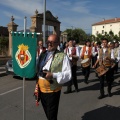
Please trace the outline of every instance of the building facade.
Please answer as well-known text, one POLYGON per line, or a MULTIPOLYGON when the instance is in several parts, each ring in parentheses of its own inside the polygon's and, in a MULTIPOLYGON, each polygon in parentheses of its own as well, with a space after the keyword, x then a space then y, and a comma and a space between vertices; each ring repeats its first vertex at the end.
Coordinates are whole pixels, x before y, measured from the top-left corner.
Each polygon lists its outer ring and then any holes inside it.
MULTIPOLYGON (((46 32, 45 37, 45 41, 46 41, 48 36, 51 34, 56 34, 60 37, 61 32, 60 29, 60 23, 61 23, 58 19, 58 17, 54 17, 50 11, 48 9, 46 12, 46 18, 45 23, 46 29, 45 34, 46 32), (51 27, 53 28, 52 31, 51 31, 47 28, 51 27)), ((37 40, 43 40, 43 31, 44 33, 43 28, 43 17, 44 17, 43 13, 40 13, 40 15, 36 9, 35 14, 36 15, 31 16, 31 21, 30 32, 42 33, 38 36, 37 35, 37 40)), ((11 20, 11 22, 7 24, 8 28, 9 36, 9 43, 8 52, 8 56, 12 56, 12 37, 11 32, 16 32, 17 30, 18 25, 15 23, 14 24, 14 19, 12 15, 11 20)))
POLYGON ((92 35, 98 36, 96 35, 99 34, 105 35, 106 32, 108 35, 111 30, 114 34, 115 35, 119 35, 120 31, 120 18, 114 18, 112 19, 105 20, 105 18, 103 21, 92 24, 92 35))

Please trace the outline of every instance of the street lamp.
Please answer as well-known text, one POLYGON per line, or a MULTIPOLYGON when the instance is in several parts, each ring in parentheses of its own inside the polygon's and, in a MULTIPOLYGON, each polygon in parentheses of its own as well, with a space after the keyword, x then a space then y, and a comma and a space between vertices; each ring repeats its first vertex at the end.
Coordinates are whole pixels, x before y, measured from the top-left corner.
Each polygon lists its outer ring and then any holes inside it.
POLYGON ((71 28, 71 39, 72 37, 73 26, 71 26, 72 30, 71 28))

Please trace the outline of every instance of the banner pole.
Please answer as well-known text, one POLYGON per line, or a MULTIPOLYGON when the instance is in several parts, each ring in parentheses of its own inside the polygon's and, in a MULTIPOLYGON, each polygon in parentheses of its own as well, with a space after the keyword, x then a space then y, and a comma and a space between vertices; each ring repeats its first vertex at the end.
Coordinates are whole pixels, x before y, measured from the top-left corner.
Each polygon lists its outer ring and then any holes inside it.
POLYGON ((43 32, 43 44, 45 48, 46 36, 46 0, 44 0, 44 11, 43 24, 44 31, 43 32))
POLYGON ((25 104, 26 106, 25 99, 25 77, 23 77, 23 120, 25 120, 26 113, 25 110, 25 104))
MULTIPOLYGON (((25 108, 26 104, 25 99, 26 101, 25 96, 25 77, 23 77, 23 120, 27 119, 26 118, 26 111, 25 113, 26 107, 25 108)), ((24 20, 24 36, 25 38, 26 28, 26 19, 27 17, 25 15, 24 20)))

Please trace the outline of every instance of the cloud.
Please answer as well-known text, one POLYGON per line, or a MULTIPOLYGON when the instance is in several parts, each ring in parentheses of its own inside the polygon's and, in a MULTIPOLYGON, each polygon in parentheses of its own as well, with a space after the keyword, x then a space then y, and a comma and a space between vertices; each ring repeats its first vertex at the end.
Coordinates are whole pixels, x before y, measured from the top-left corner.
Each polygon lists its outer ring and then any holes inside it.
POLYGON ((4 11, 3 13, 8 17, 11 18, 11 16, 13 16, 17 19, 23 19, 21 17, 11 13, 11 12, 4 11))
POLYGON ((80 2, 75 2, 71 10, 75 12, 82 13, 82 14, 86 14, 90 13, 90 8, 89 10, 88 3, 89 5, 90 1, 78 1, 80 2))
POLYGON ((5 6, 7 6, 13 9, 23 13, 23 14, 27 14, 31 15, 35 12, 36 8, 39 12, 43 12, 43 4, 42 0, 31 1, 29 0, 4 0, 4 2, 2 1, 0 1, 0 5, 1 4, 5 6))
MULTIPOLYGON (((116 11, 111 2, 108 6, 108 3, 108 2, 101 1, 89 0, 46 0, 46 10, 50 10, 53 15, 54 16, 58 16, 58 19, 61 23, 61 29, 62 31, 66 29, 67 28, 71 28, 71 26, 74 26, 74 28, 78 28, 78 27, 88 31, 91 32, 92 24, 100 21, 104 18, 107 19, 112 18, 112 16, 111 12, 116 11), (99 3, 104 2, 101 4, 99 3), (112 9, 113 7, 113 10, 110 9, 112 9)), ((35 10, 37 9, 39 13, 43 13, 44 9, 44 0, 0 0, 0 9, 3 17, 4 15, 11 18, 12 14, 16 20, 16 22, 20 24, 23 23, 23 17, 26 16, 27 16, 28 23, 29 27, 31 22, 30 17, 35 14, 35 10), (20 19, 22 18, 22 20, 20 19), (20 21, 21 20, 21 23, 20 21)), ((112 14, 117 16, 116 14, 116 12, 112 14)), ((116 8, 118 7, 117 5, 116 8)))

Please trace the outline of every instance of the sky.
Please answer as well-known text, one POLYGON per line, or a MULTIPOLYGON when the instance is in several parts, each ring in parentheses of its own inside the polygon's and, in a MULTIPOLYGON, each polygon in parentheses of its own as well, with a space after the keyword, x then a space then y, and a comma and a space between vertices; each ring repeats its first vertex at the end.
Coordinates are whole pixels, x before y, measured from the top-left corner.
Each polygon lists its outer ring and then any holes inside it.
MULTIPOLYGON (((78 28, 82 29, 87 33, 92 33, 92 24, 102 21, 103 19, 107 19, 116 18, 114 17, 120 18, 120 14, 119 10, 120 6, 120 0, 116 0, 112 1, 108 0, 46 0, 46 10, 49 10, 55 17, 57 16, 59 21, 61 22, 60 26, 60 30, 63 31, 67 29, 73 29, 78 28)), ((43 13, 44 11, 44 0, 0 0, 0 14, 1 12, 0 21, 0 26, 8 27, 7 26, 7 24, 11 21, 11 17, 12 15, 15 19, 14 21, 18 26, 18 30, 23 30, 24 28, 24 18, 26 15, 27 19, 27 28, 29 29, 31 25, 31 16, 35 15, 35 10, 37 9, 39 13, 43 13)))

